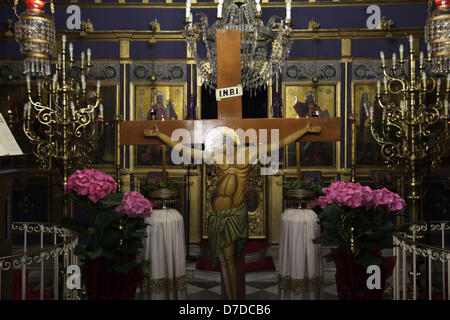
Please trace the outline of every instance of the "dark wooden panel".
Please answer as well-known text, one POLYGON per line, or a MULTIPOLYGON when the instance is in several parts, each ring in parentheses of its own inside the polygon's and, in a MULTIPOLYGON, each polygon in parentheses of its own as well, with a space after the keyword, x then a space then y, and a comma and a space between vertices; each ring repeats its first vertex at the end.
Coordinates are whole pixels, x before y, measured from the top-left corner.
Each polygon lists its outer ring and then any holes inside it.
MULTIPOLYGON (((279 135, 280 139, 305 127, 309 121, 314 126, 318 126, 322 127, 322 131, 320 135, 310 134, 304 136, 301 141, 317 142, 326 141, 340 141, 341 127, 340 118, 302 118, 300 119, 222 119, 200 120, 168 120, 164 121, 160 120, 155 121, 160 131, 166 135, 171 136, 172 132, 179 128, 184 128, 192 132, 196 129, 201 131, 204 137, 207 132, 212 129, 219 126, 227 126, 236 129, 244 129, 253 128, 256 130, 262 129, 279 129, 279 135)), ((146 138, 143 130, 154 129, 154 121, 150 120, 147 121, 124 121, 120 123, 120 141, 121 145, 138 145, 161 144, 160 140, 156 138, 146 138)), ((268 139, 270 142, 270 130, 268 131, 268 139)))

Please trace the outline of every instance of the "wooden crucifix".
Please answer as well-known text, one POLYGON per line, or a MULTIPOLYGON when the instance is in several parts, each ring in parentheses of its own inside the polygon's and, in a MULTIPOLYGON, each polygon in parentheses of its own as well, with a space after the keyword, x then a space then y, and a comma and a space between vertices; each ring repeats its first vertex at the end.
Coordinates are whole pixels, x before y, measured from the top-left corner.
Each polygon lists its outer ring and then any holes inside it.
MULTIPOLYGON (((120 122, 120 145, 144 145, 165 143, 173 147, 179 146, 179 141, 171 140, 171 135, 176 129, 183 128, 201 135, 202 139, 214 128, 226 127, 236 130, 255 129, 258 133, 261 128, 266 130, 279 129, 279 143, 275 145, 281 148, 298 140, 313 142, 340 141, 340 118, 264 119, 242 119, 242 101, 241 96, 221 99, 218 103, 218 119, 204 120, 126 121, 120 122)), ((218 171, 221 175, 221 179, 216 188, 212 206, 215 211, 208 218, 208 234, 213 262, 216 254, 221 262, 222 284, 222 296, 228 299, 245 299, 245 265, 243 251, 248 235, 248 217, 245 205, 245 191, 252 165, 247 161, 244 163, 231 165, 227 163, 218 164, 218 171)), ((241 54, 239 30, 217 30, 216 38, 217 68, 217 89, 235 87, 241 83, 241 63, 239 58, 241 54)), ((267 134, 267 150, 271 153, 272 136, 267 134)), ((246 148, 246 159, 251 159, 250 150, 246 148)), ((193 155, 204 151, 191 149, 193 155)))

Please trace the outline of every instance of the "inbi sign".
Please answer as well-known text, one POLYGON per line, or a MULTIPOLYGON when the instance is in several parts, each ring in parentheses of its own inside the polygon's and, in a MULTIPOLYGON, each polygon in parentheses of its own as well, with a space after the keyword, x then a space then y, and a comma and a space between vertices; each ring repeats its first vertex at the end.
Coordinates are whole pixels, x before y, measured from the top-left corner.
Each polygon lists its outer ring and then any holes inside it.
POLYGON ((216 100, 219 101, 225 98, 229 98, 233 97, 242 96, 243 94, 243 89, 241 84, 233 87, 232 87, 216 89, 216 100))

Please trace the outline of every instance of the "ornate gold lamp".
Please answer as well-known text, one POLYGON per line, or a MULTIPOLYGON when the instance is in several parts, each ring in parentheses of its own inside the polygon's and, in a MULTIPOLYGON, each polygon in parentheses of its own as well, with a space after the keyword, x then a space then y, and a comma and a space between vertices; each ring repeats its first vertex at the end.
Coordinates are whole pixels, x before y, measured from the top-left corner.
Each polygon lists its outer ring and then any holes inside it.
POLYGON ((423 165, 425 159, 431 158, 434 168, 439 164, 445 147, 445 140, 449 134, 448 129, 449 113, 448 100, 450 92, 450 74, 443 82, 441 77, 433 76, 434 64, 432 54, 430 50, 425 58, 422 51, 417 62, 413 45, 413 36, 409 37, 410 47, 409 52, 405 56, 403 44, 399 49, 399 60, 394 52, 392 58, 392 64, 388 66, 383 52, 380 52, 383 74, 383 86, 379 80, 377 86, 377 99, 382 111, 381 123, 375 126, 373 106, 370 111, 370 121, 372 135, 381 147, 381 152, 389 168, 396 166, 405 168, 409 178, 408 193, 410 216, 410 222, 414 223, 423 220, 420 208, 420 201, 422 197, 420 169, 423 165), (446 90, 442 90, 445 86, 446 90))
POLYGON ((103 106, 100 102, 100 81, 97 81, 96 90, 88 90, 86 79, 91 66, 91 51, 87 48, 87 53, 81 52, 81 62, 75 63, 73 57, 73 47, 70 42, 68 50, 69 58, 66 58, 66 36, 62 35, 61 50, 52 75, 36 79, 36 91, 32 93, 31 78, 28 73, 26 77, 27 85, 27 97, 28 101, 25 105, 23 127, 25 134, 34 146, 34 153, 42 169, 47 170, 52 168, 54 160, 60 161, 58 166, 62 171, 64 184, 66 184, 68 176, 75 169, 84 168, 90 163, 95 151, 96 140, 103 134, 103 106))
POLYGON ((50 73, 50 67, 49 56, 51 56, 55 39, 55 27, 53 18, 54 12, 54 6, 52 0, 50 2, 52 17, 48 16, 42 9, 46 2, 39 0, 26 0, 28 9, 19 16, 17 13, 18 0, 14 0, 14 11, 18 19, 15 25, 15 36, 16 40, 20 45, 20 52, 26 56, 24 60, 24 73, 48 76, 50 73))
MULTIPOLYGON (((432 66, 431 68, 433 73, 442 73, 447 74, 450 70, 450 1, 446 0, 435 0, 437 7, 432 13, 428 15, 425 28, 425 39, 431 51, 432 61, 432 66)), ((429 0, 429 12, 433 1, 429 0)))

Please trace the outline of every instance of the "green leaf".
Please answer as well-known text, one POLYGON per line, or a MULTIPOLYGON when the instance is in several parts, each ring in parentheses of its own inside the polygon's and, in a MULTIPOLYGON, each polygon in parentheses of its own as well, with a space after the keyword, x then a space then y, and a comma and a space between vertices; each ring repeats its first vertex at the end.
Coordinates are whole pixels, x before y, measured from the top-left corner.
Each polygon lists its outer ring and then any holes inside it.
POLYGON ((93 260, 97 258, 102 255, 103 251, 102 247, 98 247, 93 251, 89 251, 85 250, 85 254, 89 259, 93 260))
POLYGON ((95 224, 98 228, 101 233, 105 229, 111 224, 115 222, 120 220, 121 216, 119 213, 113 212, 101 212, 96 216, 95 220, 95 224))
POLYGON ((115 271, 127 274, 131 269, 137 265, 136 259, 131 258, 127 258, 123 257, 120 261, 116 262, 113 266, 113 270, 115 270, 115 271))
POLYGON ((121 193, 112 193, 101 199, 98 203, 99 207, 100 207, 105 210, 108 209, 112 209, 116 207, 121 204, 123 198, 123 194, 121 193))
POLYGON ((62 217, 61 219, 61 223, 63 227, 67 228, 77 233, 86 237, 89 237, 89 231, 88 233, 89 226, 87 221, 76 220, 71 218, 66 217, 62 217))

